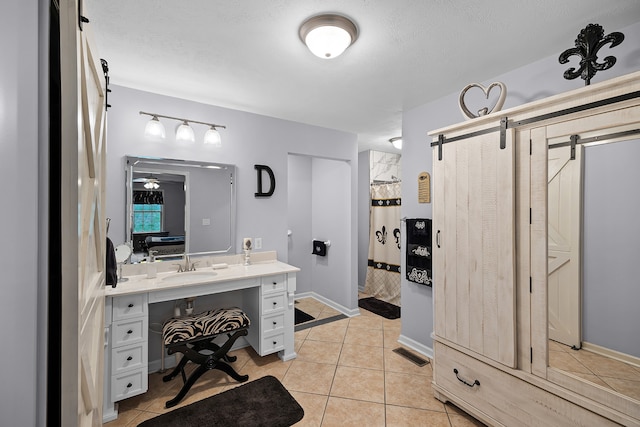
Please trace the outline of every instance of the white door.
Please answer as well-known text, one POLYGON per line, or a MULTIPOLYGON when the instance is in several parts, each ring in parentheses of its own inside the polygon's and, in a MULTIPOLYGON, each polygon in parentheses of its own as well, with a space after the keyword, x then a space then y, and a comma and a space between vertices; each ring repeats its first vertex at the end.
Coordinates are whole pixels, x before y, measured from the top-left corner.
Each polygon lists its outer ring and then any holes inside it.
POLYGON ((515 240, 515 166, 514 131, 509 129, 506 134, 506 148, 500 148, 500 140, 497 132, 472 137, 443 145, 441 161, 435 146, 433 156, 433 227, 435 334, 443 338, 510 367, 516 367, 516 311, 515 240))
POLYGON ((62 185, 61 191, 62 211, 62 357, 61 376, 62 426, 93 426, 102 424, 105 260, 106 234, 105 201, 105 171, 106 159, 105 120, 105 77, 91 37, 91 24, 84 24, 81 32, 78 23, 78 9, 76 0, 60 1, 62 112, 62 185))
POLYGON ((548 161, 548 296, 549 338, 569 346, 581 347, 581 216, 582 194, 581 184, 582 168, 582 146, 578 145, 575 149, 575 160, 570 159, 571 148, 567 146, 549 149, 548 161))

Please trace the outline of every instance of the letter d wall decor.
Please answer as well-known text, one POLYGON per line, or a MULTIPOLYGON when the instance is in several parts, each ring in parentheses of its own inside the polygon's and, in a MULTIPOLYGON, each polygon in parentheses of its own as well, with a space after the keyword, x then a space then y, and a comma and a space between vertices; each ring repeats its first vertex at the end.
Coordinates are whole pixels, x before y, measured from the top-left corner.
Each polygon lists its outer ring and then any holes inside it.
POLYGON ((273 193, 275 189, 275 179, 274 174, 271 168, 265 165, 254 165, 257 172, 257 192, 255 193, 255 197, 270 197, 273 193), (270 181, 269 190, 266 192, 263 191, 263 187, 262 180, 263 171, 267 172, 270 181))

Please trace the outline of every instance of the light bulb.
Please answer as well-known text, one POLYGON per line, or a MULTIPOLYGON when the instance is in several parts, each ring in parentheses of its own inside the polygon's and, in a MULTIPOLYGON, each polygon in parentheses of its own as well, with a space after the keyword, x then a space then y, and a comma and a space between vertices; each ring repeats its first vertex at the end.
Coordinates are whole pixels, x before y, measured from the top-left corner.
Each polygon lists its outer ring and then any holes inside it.
POLYGON ((213 125, 212 127, 205 132, 204 139, 204 144, 207 145, 211 145, 215 147, 221 147, 221 137, 219 133, 215 128, 213 125))
POLYGON ((195 141, 195 137, 193 129, 189 125, 185 120, 182 124, 177 127, 176 134, 176 142, 183 142, 192 143, 195 141))
POLYGON ((164 125, 160 122, 157 116, 153 116, 152 119, 147 122, 144 133, 145 137, 150 140, 154 141, 158 141, 163 140, 166 136, 164 125))

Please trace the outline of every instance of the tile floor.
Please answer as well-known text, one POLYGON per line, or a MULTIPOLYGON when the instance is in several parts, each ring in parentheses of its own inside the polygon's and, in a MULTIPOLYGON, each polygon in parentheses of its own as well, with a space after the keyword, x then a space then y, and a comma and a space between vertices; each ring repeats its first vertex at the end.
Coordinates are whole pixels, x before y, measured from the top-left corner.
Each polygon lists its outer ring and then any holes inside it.
MULTIPOLYGON (((389 320, 361 309, 361 315, 303 329, 295 333, 295 346, 298 358, 283 363, 276 355, 260 357, 249 347, 233 351, 238 359, 233 365, 239 373, 249 375, 250 381, 270 374, 279 379, 304 409, 306 416, 295 426, 438 426, 455 427, 484 425, 453 406, 434 399, 431 386, 432 376, 431 364, 420 367, 391 350, 401 346, 397 341, 400 333, 400 319, 389 320)), ((108 427, 136 426, 143 421, 165 412, 164 403, 176 394, 182 383, 179 377, 168 383, 163 383, 161 373, 149 374, 149 392, 120 402, 118 419, 104 425, 108 427)), ((192 388, 187 396, 176 408, 186 405, 237 386, 236 382, 219 371, 213 370, 204 374, 192 388)), ((297 300, 296 307, 320 320, 340 313, 312 298, 297 300)))
POLYGON ((549 364, 553 367, 573 374, 609 389, 614 390, 635 399, 640 400, 640 368, 633 365, 603 356, 584 349, 576 351, 565 345, 549 340, 549 364))

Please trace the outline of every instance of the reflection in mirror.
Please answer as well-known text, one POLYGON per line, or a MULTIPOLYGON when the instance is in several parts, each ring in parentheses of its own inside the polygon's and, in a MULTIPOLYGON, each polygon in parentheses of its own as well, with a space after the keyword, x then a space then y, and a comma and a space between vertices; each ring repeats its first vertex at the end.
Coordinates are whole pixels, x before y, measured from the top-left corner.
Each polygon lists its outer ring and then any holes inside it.
POLYGON ((550 143, 548 170, 548 272, 549 366, 640 401, 640 336, 637 329, 640 324, 640 311, 637 307, 640 296, 637 265, 640 261, 640 221, 636 218, 640 208, 640 170, 636 163, 640 156, 640 139, 630 140, 626 137, 576 146, 575 159, 571 159, 571 147, 556 147, 550 143))
POLYGON ((232 181, 235 171, 235 165, 181 160, 135 157, 127 156, 127 203, 126 207, 127 239, 132 249, 131 262, 138 262, 145 259, 153 250, 158 258, 179 257, 184 253, 199 254, 215 254, 234 253, 235 231, 235 188, 232 181))

